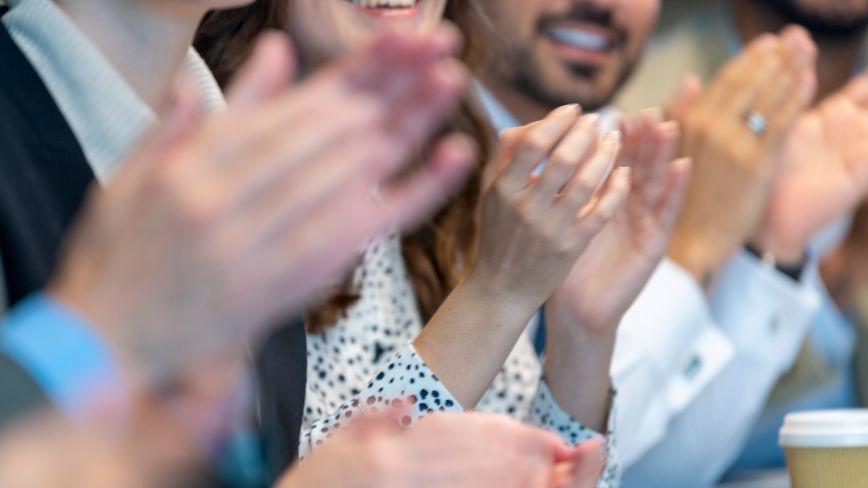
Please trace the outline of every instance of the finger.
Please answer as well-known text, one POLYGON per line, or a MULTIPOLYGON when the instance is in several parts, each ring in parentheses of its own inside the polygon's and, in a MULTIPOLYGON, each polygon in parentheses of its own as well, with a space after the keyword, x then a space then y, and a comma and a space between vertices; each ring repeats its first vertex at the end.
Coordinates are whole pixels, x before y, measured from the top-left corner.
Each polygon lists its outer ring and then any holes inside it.
POLYGON ((681 211, 685 196, 692 168, 692 162, 688 157, 671 162, 668 166, 666 173, 666 182, 662 200, 658 203, 658 210, 663 227, 667 232, 674 228, 681 211))
POLYGON ((405 98, 391 104, 392 112, 386 128, 391 133, 395 154, 400 157, 383 159, 381 169, 385 177, 399 172, 426 144, 434 132, 441 128, 446 117, 453 112, 466 85, 468 74, 463 64, 451 58, 447 58, 431 68, 429 76, 415 90, 408 92, 405 98))
POLYGON ((696 74, 687 74, 684 79, 679 90, 664 108, 665 117, 669 120, 682 120, 694 105, 701 95, 703 88, 701 79, 696 74))
POLYGON ((237 212, 243 209, 251 214, 247 219, 253 235, 265 234, 263 227, 273 227, 276 221, 281 226, 290 225, 296 219, 303 219, 320 207, 327 205, 343 192, 356 191, 360 188, 372 189, 380 180, 370 174, 383 158, 393 157, 391 140, 380 134, 364 132, 360 130, 355 133, 348 132, 341 136, 331 134, 332 147, 324 146, 317 151, 311 152, 309 158, 298 160, 298 164, 285 163, 286 153, 291 153, 297 141, 289 140, 265 158, 257 159, 258 165, 250 165, 249 174, 238 174, 234 181, 231 177, 223 179, 223 186, 233 185, 235 198, 231 210, 237 212))
MULTIPOLYGON (((765 85, 758 93, 751 109, 769 120, 781 117, 783 114, 778 111, 781 105, 787 103, 787 100, 793 96, 793 87, 802 74, 798 72, 794 72, 785 69, 780 72, 777 83, 765 85)), ((739 133, 735 136, 744 138, 751 135, 745 131, 749 127, 745 124, 739 124, 737 127, 739 133)))
POLYGON ((386 80, 382 70, 391 66, 408 66, 418 68, 423 65, 429 65, 444 57, 456 53, 461 43, 461 36, 459 31, 453 26, 444 23, 432 32, 420 33, 416 34, 393 30, 385 31, 381 36, 380 40, 372 46, 373 52, 383 54, 375 57, 375 63, 365 63, 351 62, 353 75, 351 79, 359 86, 366 87, 376 90, 380 89, 386 80))
POLYGON ((647 205, 655 205, 666 196, 666 175, 677 152, 679 140, 679 126, 673 122, 665 122, 651 128, 646 147, 641 160, 634 167, 632 179, 633 183, 632 193, 638 193, 647 205))
POLYGON ((622 147, 617 161, 618 166, 625 166, 632 167, 640 157, 641 145, 643 144, 644 132, 644 126, 642 116, 626 116, 622 117, 618 124, 622 139, 622 147))
POLYGON ((326 101, 320 109, 309 113, 308 123, 298 127, 291 133, 260 140, 257 145, 246 150, 243 156, 245 160, 229 167, 222 176, 225 185, 231 185, 237 189, 236 209, 253 205, 267 205, 272 198, 283 198, 284 192, 291 192, 299 202, 308 202, 307 194, 329 194, 339 185, 368 171, 374 172, 381 159, 391 157, 393 149, 383 135, 372 130, 387 109, 384 105, 362 97, 344 99, 339 105, 326 101))
POLYGON ((775 150, 781 146, 789 133, 791 128, 798 116, 809 106, 815 95, 817 87, 816 75, 812 72, 806 72, 802 74, 801 79, 793 86, 793 94, 778 110, 779 116, 773 119, 769 123, 768 134, 763 140, 766 147, 775 150))
POLYGON ((780 41, 776 36, 769 34, 764 34, 750 43, 740 56, 728 62, 707 88, 703 103, 714 109, 723 109, 723 113, 728 113, 727 104, 731 94, 746 91, 744 87, 756 86, 754 80, 758 74, 757 69, 776 61, 779 55, 780 41))
POLYGON ((593 234, 597 232, 610 221, 629 194, 631 185, 631 169, 624 167, 619 167, 613 171, 599 195, 578 213, 577 218, 581 225, 581 233, 586 234, 593 234))
POLYGON ((564 190, 559 202, 564 208, 571 222, 577 212, 588 204, 592 198, 609 178, 620 147, 620 133, 615 131, 605 134, 595 152, 587 161, 564 190))
POLYGON ((552 467, 548 482, 545 486, 547 488, 570 488, 575 482, 574 466, 572 462, 561 462, 552 467))
POLYGON ((602 439, 591 439, 576 446, 575 456, 573 462, 573 475, 574 481, 570 488, 595 488, 605 468, 606 457, 607 457, 605 444, 602 439))
POLYGON ((502 174, 504 188, 510 192, 517 193, 528 185, 532 173, 549 155, 556 145, 573 126, 577 121, 581 111, 578 105, 568 105, 557 109, 550 113, 539 125, 528 131, 517 149, 514 157, 502 174))
POLYGON ((782 38, 782 45, 785 49, 785 57, 787 66, 780 75, 777 84, 769 84, 760 92, 754 104, 758 112, 769 119, 780 116, 779 108, 791 97, 799 95, 793 91, 797 84, 806 73, 815 73, 816 53, 816 48, 806 30, 798 26, 790 26, 783 31, 782 38))
POLYGON ((384 205, 377 231, 385 229, 393 225, 406 229, 417 224, 419 220, 428 215, 458 189, 469 173, 476 158, 477 150, 473 140, 463 134, 453 134, 443 139, 436 145, 430 162, 409 179, 390 188, 385 192, 384 205))
MULTIPOLYGON (((769 51, 763 51, 754 58, 752 65, 741 65, 742 71, 738 72, 729 72, 716 88, 712 95, 716 103, 711 106, 713 111, 723 116, 724 120, 740 119, 748 110, 754 110, 760 93, 765 89, 780 90, 783 70, 789 69, 796 70, 788 64, 790 52, 782 47, 781 43, 776 43, 776 48, 769 51)), ((762 114, 768 118, 772 115, 762 114)))
POLYGON ((291 42, 284 34, 276 32, 269 32, 260 37, 249 60, 239 72, 236 80, 226 94, 229 106, 238 109, 249 109, 254 107, 258 104, 273 97, 288 87, 294 76, 295 68, 295 57, 291 42))
POLYGON ((502 172, 509 163, 529 127, 535 126, 536 122, 528 126, 519 127, 507 129, 501 132, 498 137, 498 145, 495 156, 487 164, 484 171, 483 180, 483 189, 488 189, 494 181, 502 172))
POLYGON ((856 77, 847 84, 843 90, 843 93, 863 109, 868 108, 868 70, 856 77))
MULTIPOLYGON (((310 97, 319 101, 319 106, 315 106, 301 118, 282 120, 285 125, 264 129, 264 134, 249 140, 248 144, 221 156, 230 161, 227 180, 239 182, 246 178, 256 177, 260 182, 275 178, 268 172, 284 173, 309 160, 315 160, 319 154, 334 144, 342 144, 341 139, 359 132, 366 133, 387 128, 383 125, 390 122, 400 131, 393 136, 392 153, 376 161, 366 169, 373 179, 394 170, 398 165, 407 163, 411 152, 419 146, 444 116, 444 112, 450 109, 464 85, 465 73, 444 60, 431 74, 414 68, 384 68, 380 71, 395 80, 384 84, 380 93, 366 92, 362 89, 351 89, 342 94, 313 93, 303 91, 300 95, 304 98, 310 97), (266 153, 264 157, 240 157, 246 152, 266 153), (263 158, 267 161, 280 164, 262 165, 263 158), (394 100, 393 96, 400 96, 404 100, 394 100), (442 69, 444 65, 453 70, 442 69), (315 94, 323 98, 311 97, 315 94)), ((337 76, 350 76, 344 73, 337 76)))
POLYGON ((818 49, 811 37, 810 33, 804 28, 798 25, 789 25, 782 30, 780 37, 783 43, 789 46, 795 55, 797 65, 800 67, 805 67, 813 65, 816 61, 818 53, 818 49))
POLYGON ((322 104, 331 101, 339 104, 350 97, 367 96, 388 105, 392 97, 405 92, 416 86, 420 77, 426 73, 416 64, 410 64, 408 51, 418 47, 419 43, 410 42, 408 35, 387 32, 379 37, 362 50, 320 70, 299 86, 274 100, 260 110, 240 118, 234 111, 223 118, 222 131, 232 130, 234 136, 220 147, 217 164, 229 167, 248 160, 240 156, 246 151, 262 146, 268 140, 298 131, 300 127, 310 127, 309 114, 322 110, 322 104), (366 82, 364 73, 372 69, 380 83, 366 82))
POLYGON ((568 184, 575 175, 582 162, 586 160, 587 156, 594 146, 597 138, 599 129, 597 115, 589 115, 580 119, 564 137, 555 149, 536 183, 531 186, 532 197, 540 206, 547 206, 554 202, 557 196, 568 184))

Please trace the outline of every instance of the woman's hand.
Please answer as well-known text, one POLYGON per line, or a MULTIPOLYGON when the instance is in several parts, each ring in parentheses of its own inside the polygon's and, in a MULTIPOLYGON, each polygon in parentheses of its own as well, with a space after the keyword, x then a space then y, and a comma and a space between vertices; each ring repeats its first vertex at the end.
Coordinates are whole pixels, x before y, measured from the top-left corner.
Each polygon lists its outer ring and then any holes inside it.
POLYGON ((613 216, 629 193, 629 168, 612 169, 620 149, 618 133, 609 133, 600 138, 595 116, 580 117, 580 110, 576 105, 556 109, 545 120, 503 133, 499 157, 492 163, 493 174, 482 200, 480 237, 477 258, 466 281, 479 283, 510 307, 519 304, 532 312, 551 296, 592 239, 613 216))
POLYGON ((617 329, 622 317, 638 296, 665 253, 678 215, 689 172, 689 159, 673 161, 678 145, 678 128, 673 122, 663 122, 659 112, 646 112, 635 120, 624 119, 621 125, 625 143, 618 163, 632 168, 633 180, 629 197, 614 218, 592 242, 564 282, 546 305, 547 346, 545 371, 548 383, 559 404, 576 418, 592 428, 604 431, 608 414, 611 383, 608 372, 617 329))
POLYGON ((619 137, 614 133, 600 137, 594 116, 581 118, 578 106, 567 106, 556 110, 542 121, 504 133, 498 157, 489 165, 482 202, 479 245, 476 260, 464 281, 456 287, 414 343, 417 352, 465 409, 475 406, 499 371, 531 317, 559 286, 591 240, 618 210, 629 192, 630 168, 612 169, 620 149, 619 137))
POLYGON ((751 43, 742 54, 727 65, 704 92, 693 97, 692 103, 681 104, 681 113, 674 114, 682 127, 682 154, 693 159, 693 170, 682 214, 676 227, 669 254, 672 259, 688 271, 706 288, 710 286, 722 266, 736 250, 746 242, 762 217, 782 146, 796 117, 809 105, 815 91, 814 62, 816 51, 807 33, 799 27, 789 27, 781 36, 765 35, 751 43), (765 126, 751 130, 747 118, 752 113, 765 119, 765 126))
POLYGON ((464 414, 433 414, 409 430, 398 429, 388 415, 374 420, 362 419, 322 445, 277 484, 278 488, 312 487, 371 488, 454 488, 473 487, 558 488, 595 486, 603 467, 605 448, 599 439, 574 447, 567 446, 554 434, 527 426, 505 417, 488 414, 468 413, 464 414))

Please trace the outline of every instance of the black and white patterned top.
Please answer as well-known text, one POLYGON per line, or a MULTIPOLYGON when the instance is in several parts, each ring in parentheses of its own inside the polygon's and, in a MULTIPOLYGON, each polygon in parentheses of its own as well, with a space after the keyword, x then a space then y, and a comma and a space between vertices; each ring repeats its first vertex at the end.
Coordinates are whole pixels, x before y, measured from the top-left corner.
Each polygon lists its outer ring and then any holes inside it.
MULTIPOLYGON (((423 330, 413 291, 404 266, 399 238, 391 237, 376 241, 366 249, 362 265, 356 270, 353 278, 361 297, 348 311, 347 316, 322 333, 308 335, 308 382, 300 451, 303 456, 362 412, 390 406, 406 412, 400 420, 403 425, 410 426, 425 415, 435 412, 460 412, 464 409, 419 357, 410 343, 423 330)), ((542 364, 527 336, 523 333, 514 350, 475 410, 502 414, 553 431, 569 443, 575 444, 601 434, 586 428, 559 407, 542 378, 542 364)), ((606 471, 598 486, 608 488, 619 486, 618 464, 615 453, 611 424, 607 437, 609 454, 606 471)))

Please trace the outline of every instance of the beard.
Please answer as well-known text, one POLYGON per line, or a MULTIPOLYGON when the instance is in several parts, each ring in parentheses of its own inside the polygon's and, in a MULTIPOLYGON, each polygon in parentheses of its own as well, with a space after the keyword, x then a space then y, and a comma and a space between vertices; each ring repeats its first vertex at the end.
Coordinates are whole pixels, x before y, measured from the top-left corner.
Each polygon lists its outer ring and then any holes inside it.
POLYGON ((513 68, 505 77, 517 90, 529 98, 548 107, 554 108, 560 106, 573 103, 579 103, 585 112, 596 112, 611 102, 618 90, 629 77, 632 72, 630 65, 620 73, 615 83, 610 86, 606 83, 599 80, 601 70, 595 66, 576 64, 566 67, 574 81, 566 86, 560 86, 556 83, 549 83, 540 76, 541 71, 532 60, 532 54, 517 58, 512 64, 513 68))
POLYGON ((515 88, 529 98, 545 106, 552 108, 572 103, 578 103, 587 111, 596 111, 609 103, 631 73, 637 60, 631 59, 627 52, 629 36, 627 29, 615 22, 614 16, 610 10, 589 4, 580 4, 563 13, 545 15, 538 19, 534 34, 536 38, 545 37, 548 27, 559 22, 569 21, 593 24, 614 33, 614 45, 619 71, 613 81, 611 74, 605 73, 606 69, 598 66, 538 59, 534 49, 534 39, 517 40, 504 38, 500 40, 501 56, 494 65, 499 78, 515 88), (564 79, 562 70, 566 71, 569 81, 564 79))
POLYGON ((813 36, 829 39, 845 39, 863 35, 868 29, 868 11, 851 14, 839 12, 825 12, 820 9, 813 9, 804 7, 798 4, 798 0, 754 0, 755 3, 762 5, 782 17, 786 22, 800 25, 809 31, 813 36))

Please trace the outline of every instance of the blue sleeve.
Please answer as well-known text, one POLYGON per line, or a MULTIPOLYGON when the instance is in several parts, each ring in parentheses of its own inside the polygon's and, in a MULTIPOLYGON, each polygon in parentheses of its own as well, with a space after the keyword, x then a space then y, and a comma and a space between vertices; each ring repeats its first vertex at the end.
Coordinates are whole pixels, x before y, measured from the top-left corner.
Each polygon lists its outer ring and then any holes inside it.
POLYGON ((30 373, 51 400, 66 414, 76 418, 82 415, 96 402, 107 402, 119 399, 122 391, 119 368, 108 347, 99 334, 90 327, 85 320, 56 300, 44 294, 37 294, 25 300, 11 310, 0 329, 0 349, 30 373))

